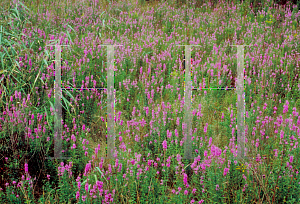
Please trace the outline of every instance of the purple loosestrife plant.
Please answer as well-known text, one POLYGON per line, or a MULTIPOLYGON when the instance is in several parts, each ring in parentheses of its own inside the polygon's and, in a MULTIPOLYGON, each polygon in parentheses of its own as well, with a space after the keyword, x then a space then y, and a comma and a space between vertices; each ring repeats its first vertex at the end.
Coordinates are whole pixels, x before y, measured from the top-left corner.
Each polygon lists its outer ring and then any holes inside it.
POLYGON ((2 57, 0 114, 1 142, 9 151, 0 150, 2 155, 0 173, 4 175, 0 180, 0 199, 1 203, 34 202, 46 203, 58 198, 63 203, 73 200, 84 203, 116 203, 125 201, 152 203, 202 203, 206 202, 231 203, 238 199, 256 203, 272 203, 297 202, 299 189, 298 160, 299 115, 298 74, 298 56, 294 46, 299 39, 296 28, 299 16, 296 6, 275 7, 270 1, 260 1, 260 6, 246 2, 222 2, 200 4, 196 2, 188 12, 189 22, 184 22, 183 8, 163 2, 148 7, 136 2, 118 2, 104 3, 100 1, 78 2, 64 10, 65 2, 52 5, 41 3, 35 15, 26 15, 27 7, 35 11, 37 5, 14 1, 11 9, 3 10, 8 13, 0 16, 1 20, 12 22, 2 27, 4 35, 1 49, 2 57), (194 160, 187 164, 181 158, 184 143, 181 122, 184 116, 184 91, 180 84, 184 82, 181 54, 174 45, 186 43, 200 45, 192 50, 194 84, 199 84, 198 88, 217 87, 236 87, 237 62, 235 49, 227 50, 228 45, 240 44, 239 41, 254 42, 244 54, 245 70, 245 142, 248 164, 239 172, 236 167, 245 165, 237 159, 237 128, 236 95, 230 96, 226 94, 209 99, 213 90, 193 90, 192 121, 194 129, 191 146, 194 160), (124 45, 114 48, 114 79, 118 89, 116 95, 115 108, 123 111, 115 119, 115 133, 120 132, 115 144, 118 159, 110 160, 105 159, 106 107, 107 90, 67 90, 63 90, 63 100, 64 120, 62 126, 62 142, 65 155, 72 158, 57 163, 43 157, 53 155, 53 136, 54 97, 53 80, 55 76, 55 46, 45 46, 50 43, 69 44, 72 50, 62 49, 61 69, 62 87, 70 86, 82 88, 97 87, 107 88, 107 54, 104 44, 124 45), (25 176, 14 172, 16 162, 22 167, 26 161, 33 179, 28 178, 29 172, 24 167, 25 176), (46 168, 40 180, 33 167, 40 166, 32 161, 44 161, 46 168), (39 146, 48 153, 41 158, 30 158, 39 146), (178 72, 177 78, 169 74, 178 72), (262 192, 271 192, 261 196, 257 196, 262 192), (19 178, 24 183, 16 185, 19 178), (294 107, 289 116, 289 107, 294 107), (230 192, 243 192, 234 195, 230 192), (220 28, 218 32, 214 31, 216 27, 220 28), (21 34, 21 38, 12 37, 21 34))

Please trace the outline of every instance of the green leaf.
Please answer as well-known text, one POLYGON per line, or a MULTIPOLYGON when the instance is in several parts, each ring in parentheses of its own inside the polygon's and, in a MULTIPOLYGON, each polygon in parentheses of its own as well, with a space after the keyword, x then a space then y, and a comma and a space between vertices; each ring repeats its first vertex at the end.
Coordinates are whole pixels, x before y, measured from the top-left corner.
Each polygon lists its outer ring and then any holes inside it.
POLYGON ((105 14, 105 11, 103 11, 100 16, 101 17, 104 12, 105 14))
POLYGON ((67 34, 71 43, 72 45, 73 43, 73 42, 68 31, 67 30, 67 34))
POLYGON ((53 111, 55 111, 55 109, 51 101, 49 101, 51 108, 52 106, 53 111))
POLYGON ((4 49, 6 53, 10 59, 11 62, 12 60, 12 59, 9 54, 7 50, 7 49, 4 48, 4 49))
POLYGON ((112 17, 111 18, 113 19, 118 22, 119 22, 119 21, 112 17))
POLYGON ((69 24, 68 26, 69 28, 74 31, 75 34, 76 32, 69 24))
POLYGON ((82 182, 82 185, 86 183, 87 182, 87 178, 86 180, 82 182))
POLYGON ((101 170, 100 171, 99 167, 97 167, 95 168, 99 171, 106 181, 108 184, 108 182, 101 170))
MULTIPOLYGON (((70 103, 65 97, 61 96, 62 99, 64 100, 65 104, 72 105, 70 103)), ((68 112, 70 115, 70 112, 68 106, 66 106, 66 107, 62 105, 68 112)))
POLYGON ((28 10, 28 6, 27 8, 23 3, 19 1, 18 3, 23 7, 26 9, 24 10, 26 13, 27 15, 30 10, 29 8, 28 10), (25 10, 27 9, 28 11, 25 10))
MULTIPOLYGON (((48 110, 47 112, 46 107, 44 107, 46 114, 46 120, 49 128, 53 127, 51 126, 50 126, 49 122, 48 118, 49 120, 48 114, 48 110)), ((50 102, 49 100, 50 104, 52 103, 50 102)), ((53 105, 52 106, 53 108, 53 105)))
MULTIPOLYGON (((75 99, 73 95, 67 90, 64 91, 66 91, 68 96, 70 96, 75 102, 75 99)), ((72 88, 72 87, 71 86, 71 88, 72 88)))
POLYGON ((107 27, 111 30, 113 29, 109 28, 111 27, 107 25, 107 27))
POLYGON ((0 45, 2 45, 2 25, 0 28, 1 28, 0 31, 0 45))
POLYGON ((1 74, 5 72, 6 72, 8 71, 4 70, 4 58, 5 54, 4 52, 2 56, 1 54, 3 53, 0 53, 1 56, 1 61, 3 70, 0 71, 0 75, 1 74))
POLYGON ((13 13, 11 14, 15 17, 14 18, 18 18, 18 20, 20 20, 18 17, 15 13, 13 13))
MULTIPOLYGON (((29 48, 31 49, 34 43, 34 41, 33 41, 29 48)), ((24 43, 24 45, 25 45, 25 44, 24 43)))

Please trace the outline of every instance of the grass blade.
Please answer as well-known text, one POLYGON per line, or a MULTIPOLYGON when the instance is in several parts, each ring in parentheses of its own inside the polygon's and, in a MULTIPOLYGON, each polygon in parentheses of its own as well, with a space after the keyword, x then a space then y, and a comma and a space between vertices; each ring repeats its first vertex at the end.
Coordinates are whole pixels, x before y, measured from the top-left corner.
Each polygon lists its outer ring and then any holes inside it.
POLYGON ((108 182, 101 170, 100 171, 99 167, 97 167, 95 168, 99 171, 106 181, 108 184, 108 182))

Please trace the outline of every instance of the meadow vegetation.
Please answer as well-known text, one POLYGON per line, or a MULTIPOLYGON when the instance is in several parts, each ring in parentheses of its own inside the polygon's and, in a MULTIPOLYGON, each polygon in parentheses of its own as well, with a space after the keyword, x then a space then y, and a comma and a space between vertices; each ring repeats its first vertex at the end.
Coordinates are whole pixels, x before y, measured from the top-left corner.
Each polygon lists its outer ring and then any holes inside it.
POLYGON ((161 1, 115 1, 103 0, 19 1, 15 0, 0 2, 0 172, 0 203, 296 203, 300 203, 299 148, 300 129, 299 36, 299 2, 280 5, 273 1, 197 1, 197 4, 171 0, 161 1), (63 155, 71 159, 45 159, 54 155, 54 112, 55 44, 68 45, 61 48, 62 87, 81 88, 107 87, 107 48, 100 44, 116 44, 114 56, 115 82, 115 144, 117 159, 102 159, 106 154, 106 129, 107 90, 75 89, 62 91, 63 121, 63 155), (252 45, 245 48, 244 57, 246 160, 238 160, 236 135, 237 97, 235 90, 207 89, 211 87, 234 87, 237 76, 237 49, 231 45, 252 45), (192 91, 193 136, 192 140, 193 160, 184 160, 184 145, 182 129, 184 114, 184 71, 183 67, 184 47, 175 46, 179 44, 200 45, 192 47, 192 87, 203 89, 192 91))

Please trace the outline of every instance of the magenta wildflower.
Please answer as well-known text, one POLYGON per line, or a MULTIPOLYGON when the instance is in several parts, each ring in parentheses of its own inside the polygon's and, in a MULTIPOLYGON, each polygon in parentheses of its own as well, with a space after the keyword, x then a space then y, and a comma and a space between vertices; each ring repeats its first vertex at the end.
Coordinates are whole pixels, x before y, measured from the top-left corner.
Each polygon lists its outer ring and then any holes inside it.
POLYGON ((184 173, 184 178, 183 179, 184 183, 188 189, 189 185, 187 182, 188 177, 187 174, 184 173))
POLYGON ((133 158, 130 162, 133 166, 136 162, 133 158))
POLYGON ((247 184, 245 184, 242 191, 244 192, 245 191, 247 186, 249 185, 247 184))
POLYGON ((100 192, 103 186, 103 182, 102 181, 98 181, 97 179, 96 184, 97 185, 99 192, 100 192))
POLYGON ((290 163, 293 163, 293 156, 290 156, 290 163))
POLYGON ((91 163, 87 163, 89 164, 86 164, 84 175, 85 177, 91 169, 91 163))
POLYGON ((192 191, 193 194, 195 194, 197 189, 195 187, 192 191))
POLYGON ((224 171, 223 176, 227 176, 225 175, 229 172, 229 168, 224 168, 224 171))
POLYGON ((176 128, 175 131, 175 136, 178 137, 178 132, 176 128))
POLYGON ((82 196, 82 201, 85 201, 87 196, 82 196))
POLYGON ((209 147, 211 145, 212 141, 212 137, 210 137, 209 142, 209 147))
POLYGON ((275 157, 278 157, 278 150, 276 149, 272 150, 275 151, 275 157))
POLYGON ((165 139, 162 144, 164 149, 167 150, 167 141, 165 139))
POLYGON ((288 113, 288 108, 289 102, 287 100, 286 103, 283 107, 284 107, 283 112, 284 115, 287 111, 288 113))
POLYGON ((74 143, 76 140, 76 138, 74 134, 71 135, 71 139, 74 143))
POLYGON ((74 143, 72 147, 71 148, 71 149, 75 149, 76 148, 76 144, 74 143))
POLYGON ((207 153, 208 153, 205 149, 204 153, 204 157, 207 157, 207 153))
POLYGON ((25 173, 28 174, 28 165, 29 164, 25 163, 25 173))
POLYGON ((243 174, 242 176, 245 180, 246 182, 247 178, 244 174, 243 174))
POLYGON ((207 129, 208 123, 206 123, 206 126, 204 128, 204 133, 207 133, 207 129))
POLYGON ((282 129, 280 133, 280 138, 283 139, 284 135, 284 131, 282 129))
POLYGON ((89 191, 89 184, 87 182, 85 185, 85 189, 88 194, 89 191))

